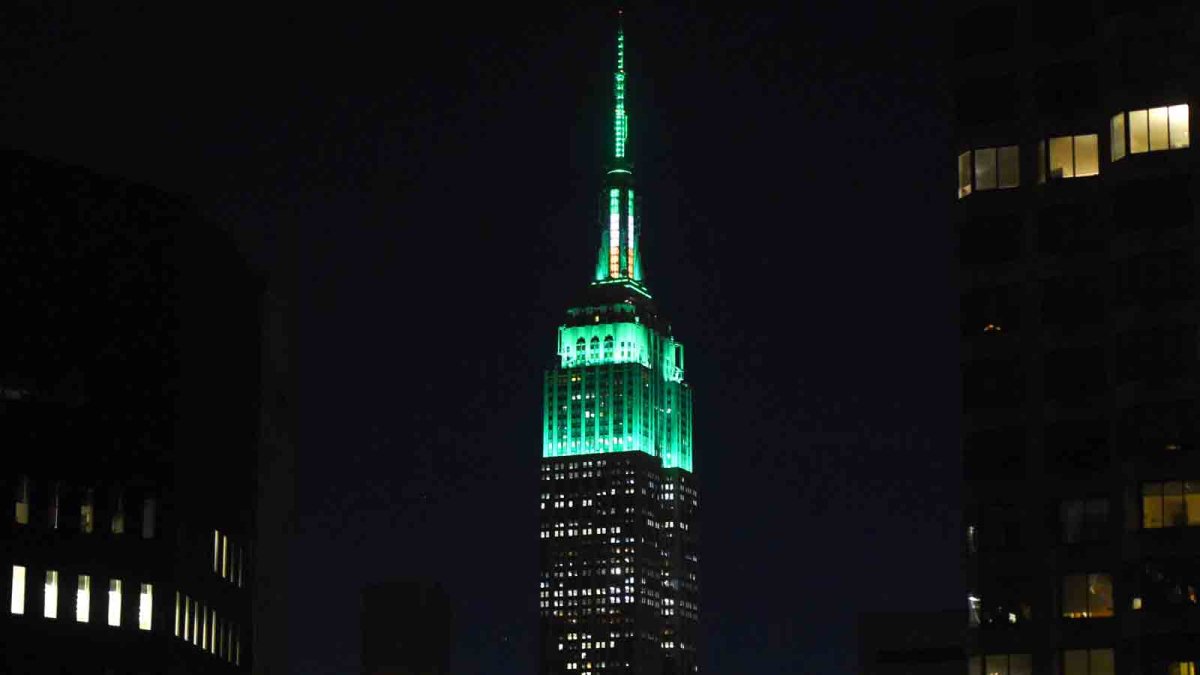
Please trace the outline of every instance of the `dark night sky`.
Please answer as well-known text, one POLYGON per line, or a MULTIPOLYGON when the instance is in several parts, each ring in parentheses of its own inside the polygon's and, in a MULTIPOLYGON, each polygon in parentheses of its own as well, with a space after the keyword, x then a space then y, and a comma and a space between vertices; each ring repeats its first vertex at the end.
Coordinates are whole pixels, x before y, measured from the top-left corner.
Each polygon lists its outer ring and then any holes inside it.
MULTIPOLYGON (((589 277, 595 245, 595 207, 609 127, 613 14, 608 4, 500 5, 471 9, 461 3, 292 6, 188 5, 193 9, 69 8, 22 0, 1 11, 0 143, 193 195, 214 221, 234 231, 253 261, 296 301, 300 387, 298 535, 292 560, 293 672, 310 675, 358 672, 357 588, 395 575, 439 577, 456 600, 460 621, 455 673, 530 673, 536 664, 537 512, 541 370, 551 364, 557 319, 589 277)), ((706 673, 853 672, 856 614, 862 610, 960 607, 957 340, 946 106, 937 69, 947 30, 935 0, 815 2, 628 5, 631 149, 643 202, 648 283, 689 349, 689 379, 695 388, 697 469, 701 488, 706 673)))

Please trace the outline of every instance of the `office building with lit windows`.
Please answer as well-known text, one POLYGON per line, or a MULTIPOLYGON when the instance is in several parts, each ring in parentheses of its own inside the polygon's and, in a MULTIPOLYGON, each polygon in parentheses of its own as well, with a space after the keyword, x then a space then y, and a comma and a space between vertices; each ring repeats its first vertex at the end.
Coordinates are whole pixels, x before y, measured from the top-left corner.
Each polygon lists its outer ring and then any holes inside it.
POLYGON ((1199 171, 1190 141, 1191 103, 1200 102, 1197 3, 1174 0, 971 0, 954 4, 955 35, 952 74, 955 125, 956 189, 953 217, 959 244, 961 299, 962 444, 964 459, 969 672, 973 675, 1192 675, 1200 658, 1200 325, 1199 171))
POLYGON ((7 499, 0 551, 0 577, 7 601, 0 617, 0 671, 12 673, 250 673, 251 663, 260 364, 259 284, 228 241, 199 220, 187 203, 154 190, 10 152, 1 153, 0 265, 8 281, 0 289, 5 316, 0 336, 0 484, 7 499))
POLYGON ((641 224, 630 162, 626 159, 627 123, 625 108, 624 32, 617 33, 613 154, 602 193, 598 256, 593 278, 558 330, 557 365, 545 373, 541 485, 540 672, 544 675, 695 673, 698 632, 697 488, 693 477, 691 391, 684 379, 684 349, 658 311, 643 280, 643 263, 639 242, 641 224))

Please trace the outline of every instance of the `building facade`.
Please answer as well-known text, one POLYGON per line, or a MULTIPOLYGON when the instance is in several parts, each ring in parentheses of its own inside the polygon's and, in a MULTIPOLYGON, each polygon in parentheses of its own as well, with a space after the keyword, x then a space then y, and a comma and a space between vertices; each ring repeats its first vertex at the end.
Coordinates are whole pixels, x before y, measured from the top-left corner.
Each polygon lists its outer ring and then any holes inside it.
POLYGON ((1200 658, 1200 377, 1200 266, 1197 154, 1190 146, 1191 101, 1200 101, 1197 7, 1177 0, 974 0, 954 4, 955 37, 952 74, 957 182, 953 217, 959 241, 967 580, 969 593, 968 670, 974 675, 1180 675, 1194 673, 1200 658))
POLYGON ((540 672, 544 675, 603 673, 655 674, 696 672, 698 607, 697 492, 692 470, 692 396, 684 377, 684 347, 672 335, 644 283, 639 241, 641 226, 631 164, 626 157, 628 122, 625 111, 624 31, 617 31, 613 151, 601 197, 600 242, 594 276, 558 330, 557 366, 545 372, 541 486, 540 672))
POLYGON ((148 188, 8 152, 0 153, 4 204, 0 217, 0 264, 9 280, 0 291, 5 317, 0 342, 0 485, 9 502, 0 531, 0 580, 7 594, 0 616, 0 671, 15 673, 250 673, 253 643, 251 590, 255 577, 255 529, 260 368, 260 285, 227 239, 200 221, 185 202, 148 188))

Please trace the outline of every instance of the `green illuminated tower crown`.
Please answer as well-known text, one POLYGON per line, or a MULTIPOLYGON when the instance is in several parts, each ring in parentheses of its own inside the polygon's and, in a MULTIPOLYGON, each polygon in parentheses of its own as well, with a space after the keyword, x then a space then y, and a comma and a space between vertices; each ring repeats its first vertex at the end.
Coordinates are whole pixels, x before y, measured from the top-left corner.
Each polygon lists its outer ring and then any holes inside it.
POLYGON ((628 119, 625 110, 624 30, 618 29, 614 97, 613 151, 603 190, 599 249, 594 278, 579 304, 569 309, 567 320, 559 327, 558 367, 546 373, 543 457, 637 451, 660 457, 664 467, 692 470, 691 391, 683 379, 684 346, 672 336, 669 324, 662 319, 643 281, 639 241, 640 231, 631 166, 627 159, 628 119))

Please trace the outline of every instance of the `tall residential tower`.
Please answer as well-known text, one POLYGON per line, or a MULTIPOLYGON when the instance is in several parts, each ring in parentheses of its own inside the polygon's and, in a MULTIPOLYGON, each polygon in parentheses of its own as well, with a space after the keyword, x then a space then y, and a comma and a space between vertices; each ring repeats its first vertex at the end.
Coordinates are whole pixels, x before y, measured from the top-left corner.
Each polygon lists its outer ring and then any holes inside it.
POLYGON ((684 350, 657 309, 643 281, 643 266, 639 246, 640 222, 631 164, 626 158, 628 122, 625 110, 624 32, 618 31, 614 88, 613 151, 601 198, 600 245, 593 279, 558 330, 557 366, 545 372, 541 494, 541 671, 544 675, 604 673, 656 674, 695 672, 698 610, 697 493, 692 471, 691 390, 684 380, 684 350))
POLYGON ((965 469, 966 567, 969 597, 968 672, 974 675, 1192 675, 1200 662, 1200 223, 1200 157, 1190 143, 1191 103, 1200 99, 1197 3, 1178 0, 971 0, 952 5, 956 32, 953 74, 957 182, 953 207, 961 275, 962 441, 965 469))

